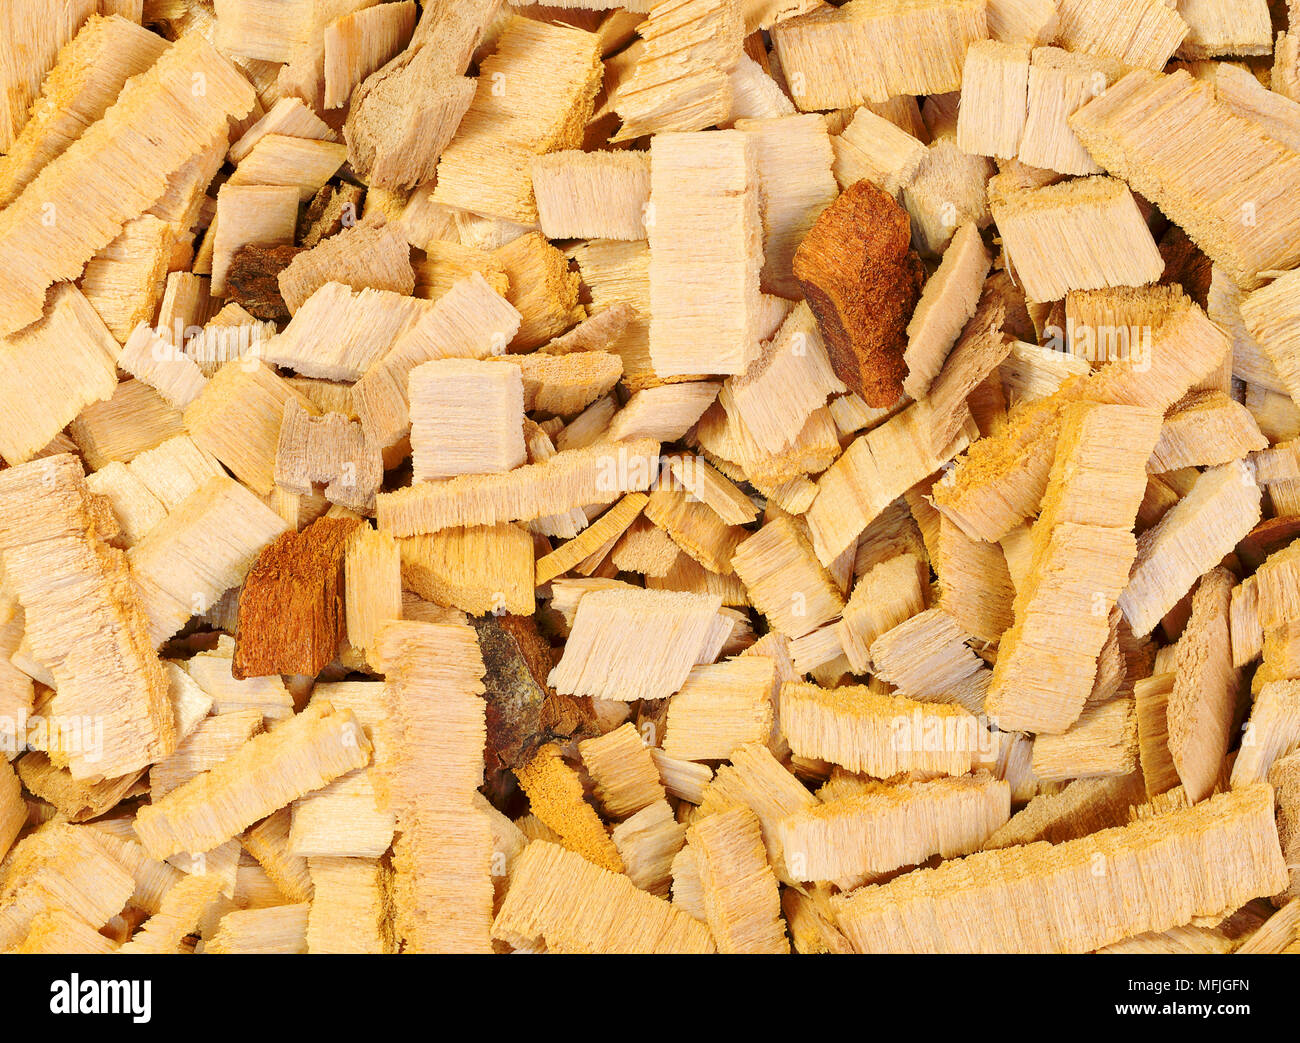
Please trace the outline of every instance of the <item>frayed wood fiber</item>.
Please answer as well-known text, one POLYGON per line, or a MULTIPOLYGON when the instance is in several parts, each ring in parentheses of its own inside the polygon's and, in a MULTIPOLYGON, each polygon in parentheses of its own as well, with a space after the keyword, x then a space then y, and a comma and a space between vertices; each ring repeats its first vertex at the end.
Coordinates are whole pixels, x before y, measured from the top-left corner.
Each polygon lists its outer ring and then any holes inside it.
POLYGON ((165 191, 167 178, 205 147, 229 117, 242 118, 253 107, 253 89, 214 47, 198 36, 189 36, 171 48, 124 92, 94 125, 45 168, 0 216, 0 256, 10 277, 0 298, 0 332, 11 333, 40 318, 45 290, 57 280, 74 278, 94 253, 111 243, 129 219, 151 207, 165 191), (163 123, 178 129, 166 138, 153 138, 149 132, 163 123), (203 92, 190 91, 196 75, 206 84, 203 92), (56 221, 45 220, 47 202, 55 206, 56 221))

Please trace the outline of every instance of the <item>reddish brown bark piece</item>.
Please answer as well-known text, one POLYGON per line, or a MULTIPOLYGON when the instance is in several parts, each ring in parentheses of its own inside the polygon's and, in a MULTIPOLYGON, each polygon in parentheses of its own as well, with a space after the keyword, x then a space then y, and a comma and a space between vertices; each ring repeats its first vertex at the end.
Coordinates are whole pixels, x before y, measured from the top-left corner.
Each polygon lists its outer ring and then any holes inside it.
POLYGON ((502 772, 524 766, 541 746, 556 740, 581 739, 597 735, 590 699, 557 694, 545 681, 554 664, 553 652, 531 617, 507 614, 470 619, 477 632, 486 670, 487 732, 485 759, 490 797, 502 772))
POLYGON ((793 270, 814 313, 836 375, 871 407, 886 407, 898 400, 907 371, 903 356, 906 343, 906 327, 918 301, 924 280, 924 264, 910 246, 910 217, 887 192, 865 179, 849 187, 822 213, 794 255, 793 270))
POLYGON ((255 317, 262 320, 289 319, 289 311, 281 295, 278 283, 278 275, 302 250, 298 247, 287 245, 267 246, 254 244, 240 248, 232 258, 226 276, 226 295, 228 300, 239 304, 255 317))
POLYGON ((301 531, 283 534, 263 550, 247 576, 240 596, 232 672, 235 679, 280 674, 316 675, 335 658, 346 631, 343 603, 343 559, 349 535, 362 523, 360 519, 319 519, 301 531))

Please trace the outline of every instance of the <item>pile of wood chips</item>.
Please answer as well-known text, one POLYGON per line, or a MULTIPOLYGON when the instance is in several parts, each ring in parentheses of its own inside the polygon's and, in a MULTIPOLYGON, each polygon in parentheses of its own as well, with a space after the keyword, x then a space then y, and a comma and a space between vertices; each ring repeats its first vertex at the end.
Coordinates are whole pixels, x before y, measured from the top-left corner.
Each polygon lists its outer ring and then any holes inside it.
POLYGON ((1300 4, 1246 0, 562 0, 554 8, 488 0, 11 0, 0 15, 0 736, 0 951, 31 953, 626 952, 1300 952, 1300 150, 1300 4))

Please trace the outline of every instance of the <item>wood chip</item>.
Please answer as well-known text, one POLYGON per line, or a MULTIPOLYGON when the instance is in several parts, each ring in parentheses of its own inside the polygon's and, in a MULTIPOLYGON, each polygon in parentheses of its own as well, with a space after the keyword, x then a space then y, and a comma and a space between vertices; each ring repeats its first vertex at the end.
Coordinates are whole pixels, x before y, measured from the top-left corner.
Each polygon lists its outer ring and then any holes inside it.
POLYGON ((1194 81, 1184 72, 1167 75, 1135 69, 1069 118, 1071 126, 1095 159, 1162 209, 1219 265, 1246 290, 1258 287, 1264 271, 1289 269, 1300 257, 1282 201, 1300 177, 1300 159, 1214 99, 1212 88, 1194 81))
POLYGON ((780 901, 776 880, 767 861, 758 819, 748 809, 737 808, 703 818, 687 831, 688 842, 698 853, 706 919, 721 953, 788 954, 789 948, 780 914, 780 901))
POLYGON ((668 133, 654 137, 651 150, 651 200, 655 220, 649 226, 649 351, 656 376, 665 377, 703 373, 742 373, 759 350, 759 278, 762 265, 760 203, 757 175, 758 149, 751 136, 736 130, 717 133, 668 133), (707 222, 712 246, 707 252, 695 248, 707 222), (682 284, 696 287, 690 299, 679 293, 682 284))
POLYGON ((668 591, 619 590, 593 591, 581 600, 564 653, 547 680, 558 692, 629 702, 642 698, 663 699, 680 689, 703 652, 721 602, 721 597, 668 591))
POLYGON ((880 778, 889 778, 903 771, 921 771, 937 774, 961 775, 969 771, 980 739, 977 719, 961 707, 923 703, 901 697, 882 696, 861 685, 826 690, 810 684, 791 682, 781 687, 780 708, 782 727, 793 751, 801 756, 825 760, 880 778))
POLYGON ((493 924, 493 935, 523 949, 544 942, 547 951, 582 953, 615 952, 715 952, 709 930, 675 905, 639 890, 628 879, 594 864, 579 855, 542 839, 530 843, 516 864, 512 886, 493 924))
POLYGON ((1062 298, 1068 290, 1140 285, 1157 280, 1165 266, 1128 187, 1117 180, 1099 177, 1083 179, 1037 189, 1024 189, 991 202, 991 209, 1006 242, 1008 253, 1030 299, 1048 302, 1062 298), (1063 256, 1049 244, 1042 231, 1048 227, 1087 247, 1063 256))
POLYGON ((487 817, 475 805, 472 795, 483 780, 483 752, 486 734, 486 705, 482 695, 483 662, 473 630, 463 623, 390 622, 379 637, 378 661, 387 674, 384 692, 385 718, 380 727, 385 731, 394 757, 384 772, 400 834, 394 850, 393 929, 406 953, 489 951, 493 890, 490 874, 493 843, 487 817))
POLYGON ((104 545, 96 532, 80 462, 72 455, 59 455, 6 470, 0 477, 4 508, 0 515, 0 551, 7 580, 25 613, 25 636, 35 657, 48 668, 56 689, 50 708, 57 728, 51 751, 57 764, 70 768, 74 779, 107 774, 116 779, 173 751, 176 740, 168 680, 149 638, 145 609, 133 583, 124 553, 104 545))
POLYGON ((337 713, 329 703, 320 703, 289 719, 273 733, 255 737, 225 761, 167 794, 161 801, 142 809, 136 821, 137 832, 148 853, 164 858, 181 851, 202 852, 210 850, 295 798, 369 762, 371 746, 350 712, 337 713))
POLYGON ((893 786, 884 783, 861 794, 814 805, 784 819, 778 828, 788 864, 801 866, 800 875, 815 881, 839 881, 850 891, 856 882, 905 866, 919 864, 934 853, 948 859, 977 851, 994 831, 1005 824, 1010 813, 1010 789, 1006 783, 983 773, 968 777, 936 779, 893 786))
POLYGON ((941 3, 927 2, 897 2, 883 6, 857 2, 833 11, 824 8, 778 24, 772 33, 774 47, 797 106, 806 111, 885 101, 901 94, 943 94, 961 86, 963 61, 968 45, 987 36, 986 10, 983 3, 941 3))
POLYGON ((1285 885, 1286 873, 1272 820, 1271 795, 1266 787, 1252 787, 1215 797, 1192 808, 1057 845, 1039 845, 980 853, 832 900, 841 928, 859 952, 974 951, 1085 952, 1128 936, 1184 924, 1196 916, 1217 916, 1254 896, 1273 892, 1285 885), (1005 899, 1012 886, 1003 874, 1018 866, 1017 879, 1033 878, 1041 889, 1035 906, 1018 908, 1013 916, 975 917, 971 900, 976 891, 1005 899), (1122 899, 1119 881, 1135 873, 1177 874, 1182 886, 1149 892, 1147 902, 1129 908, 1122 899), (921 919, 898 915, 898 909, 916 910, 921 902, 938 902, 942 908, 921 919), (1099 858, 1110 871, 1095 879, 1088 868, 1099 858), (1207 827, 1213 822, 1230 822, 1239 827, 1225 833, 1207 827))

